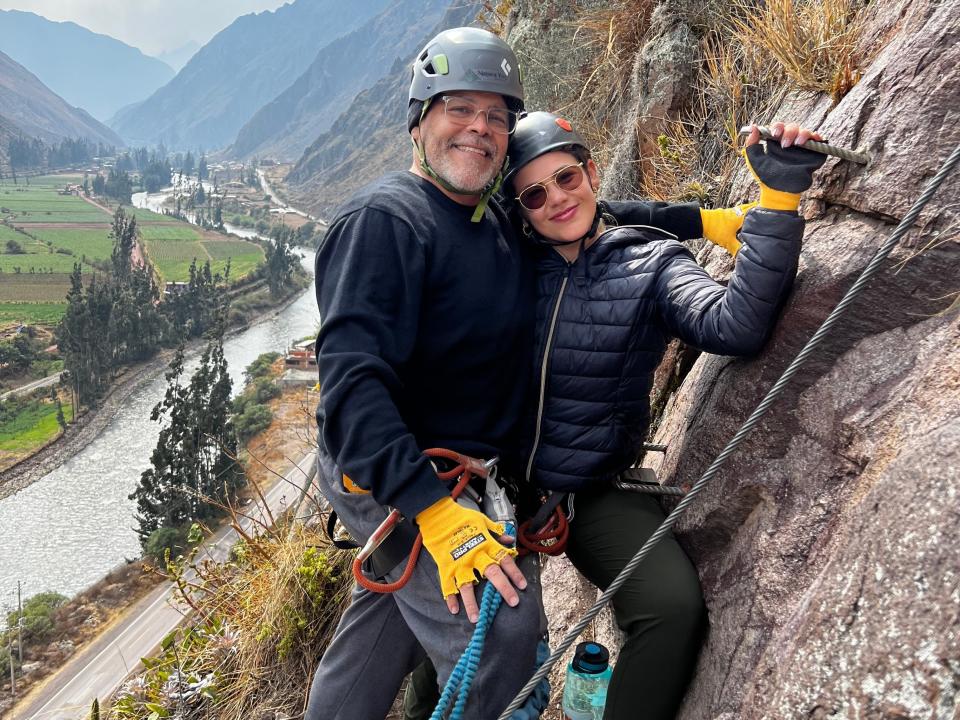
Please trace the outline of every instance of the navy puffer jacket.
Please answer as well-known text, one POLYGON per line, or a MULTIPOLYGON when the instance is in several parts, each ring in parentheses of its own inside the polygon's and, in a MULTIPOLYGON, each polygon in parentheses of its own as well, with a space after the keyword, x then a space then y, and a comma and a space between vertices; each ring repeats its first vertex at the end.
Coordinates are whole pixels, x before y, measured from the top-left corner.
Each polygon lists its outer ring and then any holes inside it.
POLYGON ((804 222, 796 213, 755 208, 747 214, 740 234, 742 246, 728 287, 715 282, 696 262, 685 246, 656 228, 624 227, 608 230, 571 265, 554 250, 544 250, 538 261, 537 342, 537 418, 526 474, 537 486, 551 490, 575 491, 593 483, 608 481, 636 462, 650 422, 649 397, 653 375, 672 336, 706 352, 744 357, 759 352, 769 335, 796 274, 804 222))

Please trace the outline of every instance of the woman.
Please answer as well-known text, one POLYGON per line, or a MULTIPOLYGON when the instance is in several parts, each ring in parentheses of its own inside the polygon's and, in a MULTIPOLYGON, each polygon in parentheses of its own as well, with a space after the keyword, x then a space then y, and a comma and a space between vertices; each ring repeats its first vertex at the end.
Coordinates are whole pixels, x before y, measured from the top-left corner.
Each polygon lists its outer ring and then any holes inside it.
MULTIPOLYGON (((672 336, 707 352, 744 357, 760 351, 794 280, 804 224, 796 212, 800 192, 810 186, 812 173, 825 156, 789 146, 816 136, 793 125, 774 124, 783 147, 772 141, 764 154, 756 127, 748 138, 745 158, 761 185, 760 203, 744 218, 736 267, 727 287, 714 282, 679 241, 656 228, 607 227, 595 195, 599 185, 598 170, 585 143, 565 119, 546 113, 532 113, 521 120, 509 149, 514 168, 507 180, 524 233, 541 245, 537 258, 538 296, 537 353, 540 384, 534 440, 527 467, 528 478, 543 489, 571 493, 568 556, 579 571, 601 589, 607 586, 665 518, 662 509, 650 495, 619 491, 611 483, 639 457, 649 424, 649 396, 654 372, 672 336)), ((626 637, 609 688, 604 720, 674 718, 693 670, 707 620, 696 571, 672 535, 665 538, 612 599, 615 616, 626 637)))
MULTIPOLYGON (((796 213, 801 192, 809 187, 823 155, 791 146, 819 136, 792 125, 772 124, 780 142, 768 142, 765 153, 754 126, 743 154, 761 189, 759 203, 742 218, 736 267, 727 286, 715 282, 671 233, 645 226, 616 227, 597 200, 598 170, 583 139, 564 118, 540 112, 522 117, 509 145, 512 169, 505 182, 506 193, 515 199, 514 214, 525 235, 537 244, 537 395, 533 440, 527 463, 527 480, 545 491, 568 493, 569 536, 565 552, 580 572, 599 587, 605 589, 664 519, 664 512, 650 495, 620 491, 612 483, 640 456, 649 425, 649 398, 654 372, 673 336, 706 352, 744 357, 759 352, 770 333, 795 276, 805 222, 796 213)), ((625 637, 608 691, 604 720, 667 720, 675 717, 695 665, 706 624, 706 614, 696 570, 672 535, 666 536, 613 598, 614 615, 625 637)))

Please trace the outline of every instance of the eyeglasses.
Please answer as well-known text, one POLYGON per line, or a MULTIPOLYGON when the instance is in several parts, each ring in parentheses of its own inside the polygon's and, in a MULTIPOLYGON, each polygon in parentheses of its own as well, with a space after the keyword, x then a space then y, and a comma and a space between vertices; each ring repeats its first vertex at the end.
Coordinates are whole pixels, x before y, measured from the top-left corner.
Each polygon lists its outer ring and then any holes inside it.
POLYGON ((561 168, 543 180, 532 184, 525 188, 516 198, 524 208, 531 211, 538 210, 545 205, 548 194, 547 185, 552 182, 556 183, 558 187, 566 191, 576 190, 582 183, 583 177, 583 161, 574 165, 568 165, 561 168))
POLYGON ((505 135, 512 134, 516 128, 518 113, 502 107, 481 108, 471 101, 465 98, 453 96, 441 96, 444 106, 445 117, 451 123, 460 126, 467 126, 474 122, 478 115, 485 114, 486 124, 494 133, 505 135))

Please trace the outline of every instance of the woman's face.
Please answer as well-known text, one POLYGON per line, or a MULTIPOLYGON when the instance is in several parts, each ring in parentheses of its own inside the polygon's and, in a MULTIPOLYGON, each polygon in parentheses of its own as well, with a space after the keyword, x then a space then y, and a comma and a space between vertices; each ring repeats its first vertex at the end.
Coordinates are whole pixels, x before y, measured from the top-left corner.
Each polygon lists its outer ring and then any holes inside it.
POLYGON ((554 151, 538 157, 519 170, 514 179, 513 185, 516 197, 532 185, 541 184, 546 188, 546 199, 542 207, 532 210, 521 206, 520 211, 529 224, 540 234, 546 238, 559 241, 574 241, 584 236, 590 230, 596 210, 595 188, 599 185, 596 164, 590 159, 581 168, 576 168, 579 161, 572 153, 561 151, 554 151), (556 172, 573 165, 582 175, 582 180, 576 188, 565 190, 558 184, 556 172))

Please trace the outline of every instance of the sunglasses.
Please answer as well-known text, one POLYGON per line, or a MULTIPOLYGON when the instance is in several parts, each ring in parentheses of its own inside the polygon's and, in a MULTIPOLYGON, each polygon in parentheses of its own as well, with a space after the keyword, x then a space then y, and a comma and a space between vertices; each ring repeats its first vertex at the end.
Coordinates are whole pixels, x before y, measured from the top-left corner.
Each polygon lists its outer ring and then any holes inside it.
POLYGON ((565 191, 574 191, 583 183, 583 161, 574 165, 569 165, 562 167, 546 178, 525 188, 516 198, 525 209, 532 211, 540 209, 545 205, 548 193, 547 186, 550 182, 555 182, 559 188, 565 191))

